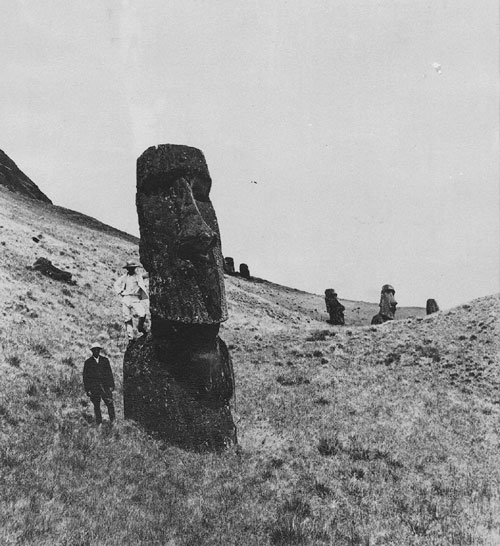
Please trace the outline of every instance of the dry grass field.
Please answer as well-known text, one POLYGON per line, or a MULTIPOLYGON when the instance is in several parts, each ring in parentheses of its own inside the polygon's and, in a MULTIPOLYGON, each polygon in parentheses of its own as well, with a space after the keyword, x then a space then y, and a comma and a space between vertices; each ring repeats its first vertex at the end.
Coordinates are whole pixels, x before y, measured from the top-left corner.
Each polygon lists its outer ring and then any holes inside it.
POLYGON ((500 451, 499 300, 496 294, 426 317, 423 309, 399 309, 397 321, 373 328, 368 324, 378 305, 346 301, 346 327, 328 326, 323 298, 263 281, 226 277, 230 318, 220 330, 231 351, 235 368, 237 395, 233 408, 238 427, 239 445, 221 454, 194 454, 153 441, 131 422, 122 420, 121 363, 126 344, 118 303, 110 288, 125 260, 138 257, 137 240, 77 213, 17 196, 0 187, 0 375, 0 544, 4 546, 155 546, 228 545, 449 546, 500 545, 500 451), (97 429, 81 384, 81 373, 91 340, 102 343, 115 371, 118 422, 97 429), (59 283, 28 268, 41 255, 74 275, 75 285, 59 283))

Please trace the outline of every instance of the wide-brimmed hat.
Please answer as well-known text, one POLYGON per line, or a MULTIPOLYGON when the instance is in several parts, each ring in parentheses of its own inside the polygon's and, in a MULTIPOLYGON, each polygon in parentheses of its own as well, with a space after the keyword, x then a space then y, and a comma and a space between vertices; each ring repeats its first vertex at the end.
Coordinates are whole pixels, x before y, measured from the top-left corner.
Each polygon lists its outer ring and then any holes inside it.
POLYGON ((91 344, 90 349, 98 348, 102 349, 102 347, 100 343, 99 342, 95 342, 91 344))
POLYGON ((130 260, 122 267, 126 269, 130 268, 141 267, 141 265, 134 260, 130 260))

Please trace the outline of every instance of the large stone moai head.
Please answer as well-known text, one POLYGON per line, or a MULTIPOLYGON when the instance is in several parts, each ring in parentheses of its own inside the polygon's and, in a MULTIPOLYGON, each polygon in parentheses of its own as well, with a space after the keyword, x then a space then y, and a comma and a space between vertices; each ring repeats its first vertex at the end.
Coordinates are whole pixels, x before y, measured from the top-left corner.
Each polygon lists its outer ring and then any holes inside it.
POLYGON ((230 401, 234 392, 234 378, 231 357, 224 342, 218 335, 220 323, 227 319, 220 237, 215 213, 209 198, 211 180, 202 152, 194 148, 177 145, 160 145, 146 150, 137 161, 137 207, 141 234, 140 249, 141 262, 149 273, 150 283, 151 333, 129 345, 125 354, 123 384, 125 417, 133 419, 160 438, 185 448, 220 450, 236 442, 236 430, 230 410, 230 401))
POLYGON ((223 275, 223 259, 221 251, 220 236, 215 212, 209 197, 212 182, 203 153, 198 149, 186 146, 166 144, 148 148, 137 160, 137 195, 136 199, 140 228, 140 259, 150 276, 150 304, 153 331, 163 321, 173 321, 191 324, 217 324, 227 319, 227 311, 223 275))

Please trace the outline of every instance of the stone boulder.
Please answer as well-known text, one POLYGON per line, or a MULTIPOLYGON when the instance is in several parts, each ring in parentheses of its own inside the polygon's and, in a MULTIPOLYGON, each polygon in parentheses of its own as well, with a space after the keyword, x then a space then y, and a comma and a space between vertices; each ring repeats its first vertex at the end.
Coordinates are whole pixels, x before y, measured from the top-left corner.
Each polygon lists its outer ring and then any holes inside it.
POLYGON ((72 280, 72 274, 66 271, 60 269, 53 265, 51 261, 45 258, 41 257, 36 260, 31 269, 35 271, 38 271, 44 275, 53 279, 59 281, 74 285, 77 283, 72 280))

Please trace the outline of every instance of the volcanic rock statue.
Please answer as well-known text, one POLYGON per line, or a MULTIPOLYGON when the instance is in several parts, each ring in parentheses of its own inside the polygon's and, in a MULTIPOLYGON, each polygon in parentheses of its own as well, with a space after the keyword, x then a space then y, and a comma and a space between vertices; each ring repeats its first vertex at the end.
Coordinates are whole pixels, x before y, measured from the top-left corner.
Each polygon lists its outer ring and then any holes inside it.
POLYGON ((426 314, 428 315, 436 312, 440 310, 437 303, 435 299, 428 299, 426 303, 426 314))
POLYGON ((250 274, 248 265, 244 263, 241 263, 239 267, 239 272, 241 277, 248 279, 250 278, 250 274))
POLYGON ((148 148, 137 160, 137 194, 136 199, 140 228, 140 256, 142 264, 149 274, 150 288, 151 333, 130 343, 124 357, 124 416, 138 422, 157 437, 184 448, 199 450, 219 450, 236 442, 236 429, 231 415, 229 403, 234 391, 234 377, 231 359, 227 347, 218 335, 220 323, 228 319, 223 276, 223 262, 217 218, 209 197, 211 179, 201 150, 185 146, 167 144, 148 148))
POLYGON ((382 286, 381 295, 379 306, 380 308, 379 314, 382 318, 384 322, 394 319, 396 310, 397 302, 394 297, 395 293, 394 288, 390 285, 387 284, 382 286))
POLYGON ((234 259, 231 257, 225 257, 224 260, 224 271, 225 273, 230 275, 234 275, 235 273, 234 259))
POLYGON ((339 302, 337 298, 337 294, 334 289, 325 289, 325 298, 326 308, 330 318, 326 321, 333 325, 345 325, 344 315, 345 307, 339 302))

